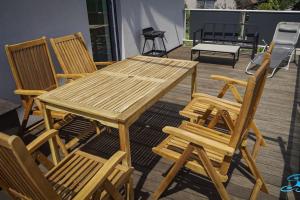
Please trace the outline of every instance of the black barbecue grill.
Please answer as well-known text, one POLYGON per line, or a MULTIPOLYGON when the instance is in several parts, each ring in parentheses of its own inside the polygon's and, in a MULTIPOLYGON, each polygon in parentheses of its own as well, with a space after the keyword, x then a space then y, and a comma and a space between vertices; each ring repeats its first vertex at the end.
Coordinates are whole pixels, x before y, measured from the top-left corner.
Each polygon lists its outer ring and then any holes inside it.
POLYGON ((151 56, 161 57, 165 55, 168 57, 166 47, 164 42, 165 36, 165 31, 155 30, 154 31, 153 27, 149 27, 142 30, 144 38, 145 39, 144 42, 142 53, 142 55, 146 55, 151 56), (162 42, 163 46, 164 49, 162 50, 156 49, 155 40, 156 38, 160 38, 162 42), (148 40, 152 41, 152 48, 150 51, 146 52, 144 52, 145 48, 145 46, 148 40))

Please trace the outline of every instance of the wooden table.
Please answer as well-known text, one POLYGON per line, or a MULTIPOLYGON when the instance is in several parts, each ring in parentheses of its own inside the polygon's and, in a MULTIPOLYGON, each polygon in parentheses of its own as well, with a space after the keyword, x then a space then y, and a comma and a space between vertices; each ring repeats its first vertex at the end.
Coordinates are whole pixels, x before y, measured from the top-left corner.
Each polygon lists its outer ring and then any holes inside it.
MULTIPOLYGON (((57 110, 57 109, 98 121, 107 126, 119 129, 120 145, 120 149, 127 152, 127 157, 124 161, 125 164, 131 166, 131 160, 129 136, 129 126, 137 120, 142 113, 157 101, 172 88, 188 75, 192 73, 191 92, 196 91, 196 70, 197 62, 191 61, 141 56, 136 56, 116 63, 96 72, 51 91, 38 97, 41 103, 44 113, 46 128, 51 129, 53 125, 50 118, 50 110, 57 110)), ((50 144, 54 163, 57 163, 59 159, 55 143, 50 144)))

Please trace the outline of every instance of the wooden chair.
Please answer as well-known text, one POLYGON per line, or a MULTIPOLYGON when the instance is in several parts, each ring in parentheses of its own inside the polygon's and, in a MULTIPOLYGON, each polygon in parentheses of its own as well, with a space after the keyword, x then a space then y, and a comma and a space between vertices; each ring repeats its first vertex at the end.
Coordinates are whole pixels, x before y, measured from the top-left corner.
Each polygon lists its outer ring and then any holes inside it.
MULTIPOLYGON (((58 87, 58 84, 54 68, 49 52, 46 42, 46 38, 42 36, 42 38, 34 40, 12 45, 6 45, 5 48, 8 59, 13 76, 15 80, 16 86, 15 94, 20 95, 24 109, 24 113, 22 123, 21 122, 22 132, 27 126, 28 120, 31 114, 36 115, 41 115, 41 111, 39 110, 38 106, 34 105, 34 100, 36 96, 43 94, 49 91, 58 87)), ((67 113, 57 112, 52 112, 52 116, 55 118, 61 119, 65 117, 67 113)))
POLYGON ((118 151, 108 160, 77 150, 70 154, 49 172, 44 175, 42 173, 31 157, 29 153, 39 147, 39 146, 55 136, 58 132, 54 129, 46 132, 26 147, 20 138, 16 136, 10 136, 0 133, 0 181, 1 187, 5 189, 14 199, 50 200, 61 199, 76 199, 80 200, 85 199, 107 199, 111 197, 114 199, 124 199, 120 193, 120 189, 125 188, 124 185, 129 179, 133 169, 120 164, 120 163, 125 156, 125 152, 118 151))
POLYGON ((228 135, 201 125, 185 121, 177 128, 173 127, 166 127, 162 130, 169 135, 163 142, 153 149, 154 152, 167 159, 175 161, 175 163, 167 175, 160 184, 153 196, 154 199, 158 199, 171 182, 177 173, 183 166, 210 179, 214 184, 222 199, 226 200, 230 198, 223 184, 228 180, 228 171, 233 158, 234 153, 238 150, 240 151, 256 181, 251 194, 251 199, 256 199, 259 191, 268 192, 266 185, 256 166, 255 162, 246 147, 246 140, 248 132, 262 94, 268 70, 270 58, 270 54, 266 54, 266 58, 262 65, 254 76, 250 77, 247 85, 241 108, 238 108, 229 104, 221 98, 212 99, 205 97, 199 97, 199 100, 216 108, 218 113, 220 113, 222 118, 226 121, 232 131, 228 135), (235 113, 238 117, 234 122, 228 110, 235 113))
MULTIPOLYGON (((11 45, 6 45, 5 48, 8 59, 13 76, 15 80, 16 86, 15 94, 20 95, 24 109, 24 113, 23 118, 21 125, 21 132, 25 132, 27 126, 28 120, 31 115, 35 115, 42 116, 41 109, 39 105, 35 100, 36 97, 58 87, 58 83, 57 78, 68 78, 71 76, 65 76, 64 74, 56 75, 55 71, 46 42, 46 38, 43 37, 38 39, 17 44, 11 45)), ((73 117, 63 112, 55 111, 51 111, 51 117, 55 119, 64 120, 55 124, 55 128, 58 129, 63 125, 71 121, 73 117)), ((72 140, 69 144, 75 144, 72 140)), ((72 147, 72 145, 67 145, 67 147, 72 147)), ((67 154, 66 150, 62 151, 67 154)), ((75 139, 76 141, 79 139, 75 139)))
POLYGON ((75 76, 78 78, 82 77, 97 70, 98 69, 104 67, 113 63, 114 62, 94 62, 93 59, 89 53, 84 40, 82 33, 80 32, 74 34, 56 38, 51 38, 50 41, 59 62, 65 74, 69 75, 73 75, 71 78, 75 76))
MULTIPOLYGON (((193 100, 179 113, 183 116, 189 118, 192 122, 197 123, 202 125, 207 124, 208 128, 212 128, 218 124, 224 124, 223 120, 220 120, 220 113, 216 113, 218 111, 209 105, 197 100, 197 98, 201 97, 205 97, 213 99, 219 98, 223 98, 228 90, 230 91, 236 102, 228 101, 223 101, 228 104, 237 108, 241 108, 242 100, 242 96, 239 92, 237 86, 245 88, 247 85, 247 81, 235 79, 229 77, 216 75, 212 75, 211 78, 215 80, 223 81, 225 83, 216 97, 207 94, 201 93, 193 93, 193 100)), ((263 137, 261 132, 258 128, 254 120, 250 123, 250 127, 255 135, 256 139, 255 143, 252 150, 252 156, 255 160, 261 146, 266 146, 266 143, 263 137)), ((233 120, 237 120, 237 116, 233 112, 229 112, 233 120)), ((271 54, 274 47, 274 43, 273 42, 268 50, 268 53, 271 54)))

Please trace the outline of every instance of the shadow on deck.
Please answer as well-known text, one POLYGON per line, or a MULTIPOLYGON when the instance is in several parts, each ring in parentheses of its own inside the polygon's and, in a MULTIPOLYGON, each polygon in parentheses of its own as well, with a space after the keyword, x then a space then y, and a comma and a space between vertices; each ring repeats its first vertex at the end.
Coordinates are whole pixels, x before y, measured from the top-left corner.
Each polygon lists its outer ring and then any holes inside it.
MULTIPOLYGON (((267 142, 267 147, 260 150, 257 160, 258 167, 267 183, 270 194, 260 193, 259 199, 295 199, 299 198, 299 193, 286 193, 280 192, 280 188, 287 184, 286 177, 294 173, 299 173, 300 158, 300 71, 294 63, 291 63, 289 71, 279 70, 272 79, 268 79, 262 99, 255 118, 258 126, 262 132, 267 142)), ((179 112, 190 99, 190 76, 184 80, 164 97, 140 117, 139 120, 130 127, 130 136, 133 166, 136 169, 133 176, 135 191, 135 199, 150 199, 150 197, 170 168, 172 163, 161 158, 152 152, 152 148, 160 143, 167 136, 160 131, 165 125, 178 126, 183 118, 179 116, 179 112)), ((213 74, 218 74, 240 79, 246 79, 247 77, 244 72, 246 64, 249 63, 250 55, 241 55, 239 62, 238 62, 233 70, 231 66, 231 56, 222 55, 222 58, 209 57, 212 55, 205 55, 199 62, 197 75, 198 91, 204 92, 212 95, 216 95, 223 84, 210 79, 209 76, 213 74)), ((217 192, 213 185, 209 181, 186 169, 182 169, 177 176, 162 198, 167 199, 219 199, 217 192)), ((231 175, 226 187, 231 196, 235 199, 248 199, 250 195, 253 184, 251 179, 241 160, 239 155, 237 155, 231 168, 231 175)), ((113 153, 119 149, 119 145, 118 132, 114 130, 110 133, 103 133, 83 146, 82 150, 105 157, 110 157, 113 153)), ((180 47, 169 54, 170 58, 185 59, 190 59, 190 49, 185 47, 180 47)), ((248 145, 253 145, 254 141, 250 141, 248 145)))
MULTIPOLYGON (((286 178, 293 173, 299 173, 300 137, 299 108, 300 101, 299 78, 300 71, 294 63, 291 63, 289 71, 279 70, 272 79, 268 79, 262 100, 256 116, 256 122, 263 133, 268 145, 261 150, 257 159, 257 164, 267 183, 270 193, 269 195, 260 192, 259 199, 297 199, 300 193, 286 193, 280 192, 280 188, 287 184, 286 178)), ((161 130, 165 125, 177 126, 183 118, 179 116, 178 111, 190 100, 190 78, 186 78, 177 86, 144 114, 141 117, 130 129, 130 135, 133 165, 136 169, 134 176, 135 195, 136 199, 149 199, 151 195, 170 168, 172 163, 160 158, 152 152, 151 148, 155 146, 166 137, 161 130)), ((198 91, 214 95, 216 95, 223 83, 210 80, 209 76, 213 74, 218 74, 240 79, 246 79, 247 77, 244 72, 246 64, 249 62, 249 55, 242 55, 234 70, 231 66, 231 57, 226 55, 221 55, 221 58, 216 58, 217 55, 204 55, 200 60, 198 67, 198 91)), ((218 199, 219 197, 213 185, 208 180, 183 168, 163 196, 164 199, 218 199)), ((231 168, 232 174, 226 187, 231 196, 237 199, 248 199, 250 195, 253 184, 251 179, 239 155, 237 155, 231 168)), ((83 150, 103 156, 109 156, 118 149, 118 136, 116 130, 111 134, 106 134, 101 135, 102 139, 92 141, 84 146, 83 150)), ((189 48, 181 47, 170 53, 168 57, 180 59, 190 59, 190 53, 189 48)), ((249 141, 249 145, 253 145, 253 141, 249 141)))

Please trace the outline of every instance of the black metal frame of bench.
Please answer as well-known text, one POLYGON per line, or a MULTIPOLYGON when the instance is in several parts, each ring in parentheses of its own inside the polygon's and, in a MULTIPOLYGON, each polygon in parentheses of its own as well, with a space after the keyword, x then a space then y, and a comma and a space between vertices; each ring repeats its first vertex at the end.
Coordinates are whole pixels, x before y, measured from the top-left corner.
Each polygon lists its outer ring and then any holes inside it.
POLYGON ((239 45, 241 48, 246 49, 252 49, 252 51, 251 58, 255 58, 254 57, 257 52, 259 37, 259 33, 255 31, 249 31, 251 28, 255 30, 255 25, 245 24, 233 24, 211 23, 205 23, 202 27, 194 32, 193 33, 193 46, 197 45, 199 43, 214 43, 225 44, 227 43, 231 45, 239 45), (244 35, 240 35, 242 25, 244 28, 244 35), (197 40, 197 36, 200 32, 200 40, 197 40), (209 25, 211 28, 211 30, 208 30, 209 25))

